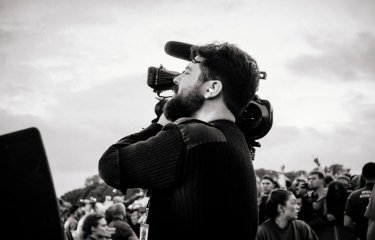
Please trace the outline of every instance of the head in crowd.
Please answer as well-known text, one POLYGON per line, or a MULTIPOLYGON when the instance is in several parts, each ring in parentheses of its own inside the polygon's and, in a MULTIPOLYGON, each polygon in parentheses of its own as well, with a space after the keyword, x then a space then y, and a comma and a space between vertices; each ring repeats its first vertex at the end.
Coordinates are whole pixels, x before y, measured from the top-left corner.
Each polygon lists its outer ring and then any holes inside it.
POLYGON ((262 194, 268 195, 274 188, 275 190, 276 184, 272 177, 268 175, 264 175, 261 180, 260 185, 261 190, 262 194))
POLYGON ((350 186, 352 190, 355 190, 359 188, 362 175, 352 175, 350 179, 350 186))
POLYGON ((350 183, 351 181, 349 176, 348 178, 348 176, 344 174, 340 174, 336 179, 336 181, 342 183, 347 191, 350 187, 350 183))
POLYGON ((327 197, 326 195, 327 202, 336 203, 343 202, 344 206, 348 196, 347 189, 345 185, 341 182, 336 180, 337 181, 333 181, 328 185, 327 190, 327 197))
POLYGON ((362 169, 362 175, 363 177, 366 181, 366 183, 375 183, 375 162, 369 162, 365 164, 362 169))
POLYGON ((305 182, 301 182, 297 185, 296 189, 296 193, 300 196, 302 197, 303 196, 306 194, 307 194, 308 190, 308 184, 305 182))
POLYGON ((124 202, 124 197, 122 196, 117 196, 113 197, 113 201, 112 199, 113 203, 122 203, 122 205, 125 201, 124 202))
POLYGON ((109 237, 108 235, 108 231, 107 222, 103 214, 95 213, 89 213, 85 218, 82 225, 82 228, 84 239, 90 237, 94 239, 102 239, 105 237, 109 237))
POLYGON ((77 205, 72 205, 69 209, 69 216, 71 216, 77 218, 78 218, 79 210, 79 206, 77 205))
POLYGON ((124 220, 126 216, 126 209, 124 205, 125 204, 119 203, 115 203, 108 207, 106 211, 105 212, 105 216, 107 221, 110 222, 115 219, 119 219, 124 220))
POLYGON ((174 121, 182 117, 191 117, 202 108, 206 101, 221 99, 224 103, 226 107, 235 117, 238 116, 254 96, 257 90, 259 81, 259 73, 257 63, 253 58, 233 44, 223 43, 224 44, 215 43, 201 46, 193 46, 191 49, 191 56, 192 62, 189 63, 184 72, 175 78, 174 81, 178 86, 178 91, 164 107, 164 113, 167 119, 174 121), (180 81, 183 79, 188 81, 180 81))
POLYGON ((140 217, 140 213, 139 209, 134 209, 130 211, 130 216, 129 218, 132 225, 136 225, 137 224, 140 217))
POLYGON ((324 179, 325 186, 329 186, 327 185, 329 184, 335 179, 330 175, 326 175, 324 178, 324 179))
POLYGON ((309 188, 313 190, 316 190, 320 188, 323 188, 325 183, 325 177, 323 173, 319 171, 315 171, 315 170, 310 172, 308 178, 309 188))
POLYGON ((282 218, 288 221, 290 221, 298 218, 298 214, 300 207, 297 203, 296 197, 295 197, 293 193, 287 190, 281 189, 274 189, 270 194, 267 203, 267 213, 271 220, 274 220, 278 218, 282 218))

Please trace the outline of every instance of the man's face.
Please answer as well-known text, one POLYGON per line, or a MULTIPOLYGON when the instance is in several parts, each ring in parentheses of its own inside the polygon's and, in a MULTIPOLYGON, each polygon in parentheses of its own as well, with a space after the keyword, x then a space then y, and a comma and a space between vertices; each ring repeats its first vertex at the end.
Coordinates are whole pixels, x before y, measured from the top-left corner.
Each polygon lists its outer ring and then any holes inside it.
POLYGON ((262 193, 268 194, 274 189, 274 185, 271 181, 267 179, 263 179, 261 182, 261 189, 262 193))
MULTIPOLYGON (((180 118, 185 117, 192 117, 202 106, 205 100, 204 96, 201 92, 201 88, 202 82, 198 80, 201 73, 201 70, 198 63, 190 62, 182 73, 174 79, 174 83, 178 86, 178 91, 165 105, 164 109, 164 113, 167 119, 174 121, 180 118)), ((195 60, 202 60, 199 56, 195 60)))
POLYGON ((318 175, 317 174, 313 174, 308 177, 308 181, 310 189, 314 189, 312 190, 319 188, 319 187, 324 185, 324 179, 320 179, 318 175))

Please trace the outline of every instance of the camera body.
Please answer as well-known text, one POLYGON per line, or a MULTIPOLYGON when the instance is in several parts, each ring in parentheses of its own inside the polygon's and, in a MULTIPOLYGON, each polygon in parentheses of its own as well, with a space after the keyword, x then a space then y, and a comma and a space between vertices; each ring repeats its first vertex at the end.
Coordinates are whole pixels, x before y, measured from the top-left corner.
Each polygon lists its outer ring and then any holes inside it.
MULTIPOLYGON (((273 109, 271 104, 268 100, 260 99, 258 95, 254 97, 236 120, 236 124, 245 135, 249 148, 252 150, 252 154, 256 153, 254 147, 260 147, 260 144, 255 141, 263 137, 269 132, 272 127, 273 121, 273 109)), ((159 97, 162 91, 172 90, 176 87, 173 81, 173 79, 181 73, 168 70, 161 65, 158 67, 148 67, 147 85, 155 91, 159 97)), ((162 108, 158 102, 155 108, 155 112, 157 115, 162 113, 162 108)), ((260 79, 266 79, 266 72, 260 72, 260 79)))

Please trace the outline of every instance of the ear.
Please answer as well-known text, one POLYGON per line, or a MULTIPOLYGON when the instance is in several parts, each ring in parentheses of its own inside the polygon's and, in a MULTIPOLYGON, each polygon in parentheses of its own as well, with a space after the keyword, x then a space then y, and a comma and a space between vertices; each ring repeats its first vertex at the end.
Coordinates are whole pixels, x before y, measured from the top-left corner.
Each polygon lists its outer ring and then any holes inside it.
POLYGON ((285 210, 284 211, 284 206, 280 204, 278 204, 277 209, 279 214, 283 214, 285 210))
POLYGON ((214 98, 220 94, 222 90, 222 82, 218 80, 210 80, 206 82, 205 81, 204 96, 207 99, 214 98))

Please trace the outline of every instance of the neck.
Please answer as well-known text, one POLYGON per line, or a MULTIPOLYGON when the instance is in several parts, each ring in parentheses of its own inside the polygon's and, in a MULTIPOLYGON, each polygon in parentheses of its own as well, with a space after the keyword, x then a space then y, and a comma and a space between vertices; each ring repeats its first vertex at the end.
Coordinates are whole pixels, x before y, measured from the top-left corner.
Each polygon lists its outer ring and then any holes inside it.
POLYGON ((313 191, 315 192, 313 193, 317 194, 319 199, 323 197, 324 197, 324 188, 321 186, 313 191))
POLYGON ((281 216, 276 217, 275 222, 281 229, 284 229, 287 225, 288 227, 289 221, 280 215, 281 216))
POLYGON ((199 111, 196 112, 193 117, 202 121, 209 122, 217 120, 228 120, 234 122, 235 122, 235 117, 230 110, 226 107, 224 103, 220 101, 205 101, 205 102, 199 111))

